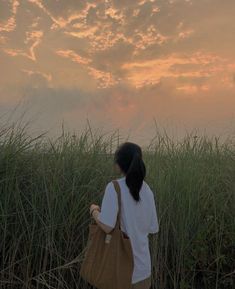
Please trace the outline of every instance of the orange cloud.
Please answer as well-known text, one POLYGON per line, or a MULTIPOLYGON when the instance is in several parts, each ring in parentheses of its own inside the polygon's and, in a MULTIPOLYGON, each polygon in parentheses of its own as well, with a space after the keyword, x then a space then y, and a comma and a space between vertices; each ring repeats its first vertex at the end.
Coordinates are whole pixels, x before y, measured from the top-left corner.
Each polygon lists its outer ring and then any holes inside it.
POLYGON ((154 25, 150 25, 146 30, 147 31, 141 31, 137 29, 135 29, 135 32, 133 36, 126 39, 129 43, 135 46, 135 49, 133 54, 136 55, 140 53, 142 51, 140 50, 144 50, 148 47, 154 44, 162 45, 163 43, 167 42, 168 39, 170 39, 170 37, 165 36, 160 33, 155 27, 154 25))
POLYGON ((88 49, 89 53, 94 53, 99 51, 103 51, 107 50, 112 47, 120 40, 122 40, 127 41, 127 40, 123 33, 114 31, 112 31, 111 24, 107 23, 98 22, 95 26, 89 26, 83 23, 79 23, 72 25, 77 29, 79 29, 79 31, 69 31, 64 32, 65 34, 70 35, 77 38, 84 38, 89 40, 88 48, 90 45, 90 48, 88 49))
POLYGON ((71 50, 59 50, 55 52, 57 53, 56 54, 63 57, 68 58, 69 58, 74 62, 82 64, 89 64, 91 61, 92 60, 84 57, 82 57, 73 51, 71 50))
POLYGON ((10 49, 8 48, 4 49, 4 52, 11 56, 21 56, 26 57, 31 60, 34 61, 36 61, 36 57, 35 52, 36 47, 41 43, 41 40, 43 36, 43 31, 38 31, 40 30, 36 31, 26 32, 26 37, 25 44, 31 43, 32 42, 31 46, 29 47, 29 51, 28 53, 23 51, 22 49, 10 49))
POLYGON ((207 85, 186 85, 178 87, 176 89, 185 93, 185 95, 189 96, 190 95, 194 95, 194 94, 199 92, 202 91, 209 91, 210 87, 207 85))
POLYGON ((179 39, 183 39, 187 38, 194 33, 194 30, 192 29, 187 29, 189 30, 181 31, 178 35, 178 37, 179 39))
POLYGON ((39 75, 43 77, 45 79, 46 79, 47 82, 51 82, 52 78, 52 75, 51 74, 47 74, 39 71, 35 71, 24 69, 21 70, 26 73, 26 74, 30 76, 33 75, 39 75))
POLYGON ((0 32, 2 31, 9 32, 14 30, 16 26, 16 21, 15 17, 17 13, 18 6, 20 5, 20 2, 16 0, 12 0, 14 1, 11 1, 12 5, 12 7, 11 11, 12 15, 6 22, 7 23, 0 24, 0 32))
POLYGON ((91 66, 85 66, 92 62, 91 59, 86 58, 82 57, 73 51, 71 50, 58 50, 60 51, 56 51, 56 54, 62 57, 68 58, 72 60, 72 61, 83 65, 87 70, 89 75, 91 75, 97 82, 97 87, 100 88, 107 88, 112 86, 119 82, 118 81, 114 79, 111 73, 109 72, 102 71, 91 66))
POLYGON ((138 4, 139 5, 141 6, 148 2, 152 2, 152 3, 156 1, 154 0, 140 0, 138 4))
POLYGON ((226 60, 215 55, 211 54, 204 54, 199 52, 189 56, 173 54, 167 57, 161 59, 157 59, 145 61, 125 63, 122 68, 127 71, 128 76, 127 77, 131 84, 138 88, 151 84, 155 84, 159 83, 162 78, 170 77, 175 78, 183 77, 188 78, 193 78, 210 77, 218 71, 225 71, 227 67, 226 64, 226 60), (177 69, 173 69, 176 65, 184 67, 184 65, 191 65, 191 70, 187 72, 184 68, 182 71, 177 71, 177 69), (196 68, 192 67, 197 64, 196 68))
POLYGON ((114 79, 111 73, 110 72, 106 72, 96 69, 92 67, 88 67, 89 73, 93 78, 97 80, 98 88, 107 88, 112 86, 118 83, 118 81, 114 79))
POLYGON ((64 33, 71 36, 78 38, 92 38, 92 37, 94 34, 98 29, 98 27, 84 27, 84 25, 80 23, 78 24, 74 24, 75 29, 76 28, 79 28, 79 31, 69 32, 65 31, 64 33))
POLYGON ((57 20, 48 9, 45 9, 47 8, 43 5, 41 0, 27 0, 31 3, 35 4, 41 9, 50 17, 54 24, 55 24, 60 27, 64 27, 65 23, 64 23, 63 19, 61 19, 57 20))
POLYGON ((73 13, 66 19, 65 19, 62 17, 57 17, 59 18, 54 17, 52 13, 43 5, 41 0, 27 0, 30 2, 37 5, 40 8, 50 17, 53 22, 53 24, 51 27, 51 29, 64 28, 68 26, 72 21, 79 19, 85 19, 87 15, 90 8, 95 7, 96 7, 96 4, 94 3, 86 3, 86 7, 82 11, 78 11, 73 13))
POLYGON ((125 19, 123 12, 120 10, 114 8, 114 7, 110 7, 105 10, 105 15, 110 17, 115 20, 117 20, 120 24, 124 24, 125 20, 124 22, 124 17, 125 19))
POLYGON ((7 40, 7 38, 3 36, 0 36, 0 44, 5 44, 7 40))

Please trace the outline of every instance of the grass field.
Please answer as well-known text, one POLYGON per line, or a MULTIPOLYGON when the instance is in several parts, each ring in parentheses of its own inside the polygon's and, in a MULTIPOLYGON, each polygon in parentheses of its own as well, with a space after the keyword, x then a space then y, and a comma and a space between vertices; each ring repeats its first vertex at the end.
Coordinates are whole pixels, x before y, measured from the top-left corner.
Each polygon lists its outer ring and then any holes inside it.
MULTIPOLYGON (((123 141, 117 134, 101 135, 94 133, 90 127, 84 129, 84 132, 77 136, 63 131, 59 138, 52 140, 43 135, 33 138, 28 136, 27 129, 14 126, 0 128, 0 288, 58 288, 90 288, 79 276, 79 268, 87 238, 89 220, 89 206, 92 202, 100 204, 106 183, 117 177, 113 168, 113 153, 119 143, 123 141)), ((150 248, 152 255, 152 289, 224 289, 235 288, 235 145, 233 141, 220 142, 218 138, 197 137, 189 134, 179 142, 173 142, 167 135, 157 133, 143 150, 147 172, 146 180, 155 194, 160 225, 160 230, 156 237, 150 237, 150 248)))

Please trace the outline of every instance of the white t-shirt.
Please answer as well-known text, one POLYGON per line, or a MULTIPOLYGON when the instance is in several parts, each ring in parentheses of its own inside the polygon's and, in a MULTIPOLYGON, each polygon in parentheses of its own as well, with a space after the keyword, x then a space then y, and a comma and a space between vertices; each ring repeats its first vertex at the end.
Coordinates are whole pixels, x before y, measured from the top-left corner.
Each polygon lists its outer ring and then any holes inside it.
MULTIPOLYGON (((125 181, 126 177, 124 177, 117 180, 120 186, 121 192, 121 230, 129 236, 131 242, 134 259, 134 269, 132 277, 132 284, 136 283, 147 278, 151 275, 151 261, 148 236, 149 233, 157 233, 159 230, 159 226, 156 209, 154 195, 148 184, 144 180, 140 192, 141 201, 137 203, 133 198, 125 181)), ((114 228, 116 223, 118 210, 118 200, 116 191, 112 182, 109 182, 106 187, 101 206, 101 211, 98 218, 100 222, 113 228, 114 228)))

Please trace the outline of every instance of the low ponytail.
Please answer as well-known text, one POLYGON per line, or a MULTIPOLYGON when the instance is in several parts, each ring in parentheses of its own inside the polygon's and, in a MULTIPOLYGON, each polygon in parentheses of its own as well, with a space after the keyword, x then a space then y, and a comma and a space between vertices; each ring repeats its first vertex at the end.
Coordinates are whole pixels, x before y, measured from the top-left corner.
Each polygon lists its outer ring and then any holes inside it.
POLYGON ((129 189, 131 194, 135 201, 140 201, 140 190, 142 186, 144 178, 145 178, 146 174, 146 168, 144 162, 142 158, 142 152, 140 147, 136 144, 128 142, 126 142, 119 147, 115 153, 115 161, 126 175, 126 183, 129 189))

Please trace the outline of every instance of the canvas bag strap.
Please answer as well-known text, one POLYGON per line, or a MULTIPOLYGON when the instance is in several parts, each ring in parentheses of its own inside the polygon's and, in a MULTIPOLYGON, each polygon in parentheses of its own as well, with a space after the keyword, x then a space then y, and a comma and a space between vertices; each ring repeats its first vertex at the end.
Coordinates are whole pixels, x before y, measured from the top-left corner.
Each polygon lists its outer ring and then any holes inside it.
POLYGON ((121 193, 119 184, 117 180, 114 180, 112 181, 118 197, 118 209, 119 207, 117 218, 117 222, 115 228, 119 228, 118 227, 120 228, 120 224, 121 208, 121 193))

